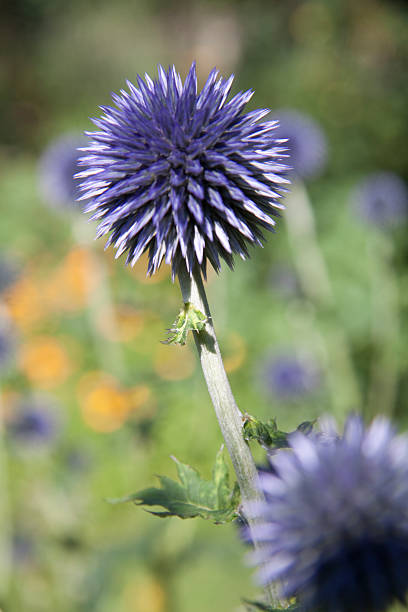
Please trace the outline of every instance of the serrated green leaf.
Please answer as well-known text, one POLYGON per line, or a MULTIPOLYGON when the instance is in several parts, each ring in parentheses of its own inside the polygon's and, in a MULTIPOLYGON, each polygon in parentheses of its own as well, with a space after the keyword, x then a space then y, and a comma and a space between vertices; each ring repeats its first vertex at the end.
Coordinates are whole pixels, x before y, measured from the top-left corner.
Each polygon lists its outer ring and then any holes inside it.
MULTIPOLYGON (((250 415, 246 414, 244 418, 243 433, 244 439, 248 441, 252 440, 258 442, 261 446, 267 450, 285 448, 289 448, 288 436, 291 434, 279 430, 277 426, 276 419, 271 419, 267 422, 263 422, 250 415)), ((296 430, 301 432, 305 435, 309 435, 311 432, 316 421, 306 421, 300 424, 296 430)))
POLYGON ((221 449, 217 455, 212 475, 212 480, 208 481, 204 480, 195 469, 188 465, 182 463, 172 456, 172 458, 176 463, 178 475, 180 482, 175 481, 165 476, 158 476, 161 488, 151 487, 120 499, 108 500, 112 503, 133 502, 138 505, 142 505, 151 507, 160 506, 166 510, 162 511, 148 511, 162 518, 173 516, 177 516, 184 519, 198 516, 218 524, 232 521, 238 516, 237 509, 239 502, 239 488, 237 483, 231 488, 229 481, 229 472, 221 449))

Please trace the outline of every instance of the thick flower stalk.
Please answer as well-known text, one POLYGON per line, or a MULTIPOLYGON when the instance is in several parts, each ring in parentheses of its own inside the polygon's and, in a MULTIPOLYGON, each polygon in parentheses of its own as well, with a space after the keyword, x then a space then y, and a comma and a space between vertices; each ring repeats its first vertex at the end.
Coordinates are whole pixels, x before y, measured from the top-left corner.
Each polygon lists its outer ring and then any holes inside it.
POLYGON ((302 609, 323 612, 381 612, 397 599, 404 602, 408 584, 408 439, 406 435, 397 435, 387 418, 377 417, 367 429, 358 416, 350 416, 346 423, 343 437, 330 434, 307 437, 298 432, 291 437, 292 452, 281 452, 271 458, 272 472, 261 474, 261 487, 267 501, 256 506, 253 513, 259 522, 252 532, 263 545, 257 555, 257 562, 261 563, 260 580, 266 584, 280 579, 285 597, 297 596, 302 609))

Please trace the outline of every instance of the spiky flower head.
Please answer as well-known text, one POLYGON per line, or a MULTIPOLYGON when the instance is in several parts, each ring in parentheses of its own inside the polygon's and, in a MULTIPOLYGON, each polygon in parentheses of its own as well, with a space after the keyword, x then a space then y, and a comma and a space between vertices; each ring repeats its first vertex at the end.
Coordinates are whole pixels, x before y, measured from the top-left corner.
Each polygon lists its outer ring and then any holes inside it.
POLYGON ((281 451, 271 458, 273 473, 261 475, 261 485, 267 500, 252 510, 260 521, 253 534, 261 544, 257 559, 261 565, 260 578, 264 583, 280 580, 285 597, 297 596, 303 609, 324 612, 379 612, 384 610, 396 599, 404 601, 408 583, 408 436, 397 435, 387 418, 378 417, 366 428, 359 417, 353 415, 347 419, 343 436, 338 438, 307 437, 298 432, 291 436, 291 451, 281 451))
POLYGON ((355 188, 352 195, 352 204, 362 219, 381 228, 396 226, 407 219, 408 215, 408 188, 402 179, 397 175, 391 172, 384 171, 372 173, 365 177, 355 188))
POLYGON ((298 111, 290 109, 283 109, 275 112, 273 115, 279 122, 279 126, 276 133, 279 138, 287 139, 287 146, 290 157, 290 162, 293 169, 293 173, 302 179, 313 178, 321 174, 326 165, 328 156, 328 149, 327 140, 324 132, 320 125, 311 117, 298 111))
POLYGON ((163 260, 172 266, 173 278, 184 261, 190 276, 197 266, 205 275, 207 260, 218 272, 221 258, 232 268, 234 253, 245 259, 248 255, 247 243, 260 244, 263 237, 260 229, 273 229, 273 218, 283 206, 278 201, 287 182, 284 147, 274 136, 277 121, 259 122, 269 111, 265 109, 244 113, 244 107, 252 96, 252 91, 240 92, 228 100, 233 78, 219 78, 215 69, 211 72, 201 92, 197 93, 196 69, 193 63, 184 83, 173 66, 166 70, 159 66, 157 80, 138 78, 138 88, 127 81, 128 90, 112 96, 117 108, 103 107, 104 116, 93 121, 100 131, 86 133, 91 139, 81 163, 86 169, 79 175, 83 180, 83 198, 91 199, 85 210, 93 213, 93 219, 101 219, 97 237, 110 233, 107 245, 114 244, 118 256, 127 251, 127 263, 134 264, 144 251, 149 251, 148 274, 156 272, 163 260))

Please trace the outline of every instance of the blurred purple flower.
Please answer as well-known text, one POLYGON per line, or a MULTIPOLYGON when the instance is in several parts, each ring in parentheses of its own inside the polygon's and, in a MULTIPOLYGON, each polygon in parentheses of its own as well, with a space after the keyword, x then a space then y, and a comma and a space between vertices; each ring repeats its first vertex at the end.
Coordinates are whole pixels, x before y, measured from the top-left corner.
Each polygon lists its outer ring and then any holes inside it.
POLYGON ((14 333, 9 322, 4 320, 0 317, 0 373, 5 370, 9 366, 12 361, 14 357, 16 345, 16 338, 14 333))
POLYGON ((295 271, 287 265, 274 265, 270 272, 269 279, 271 289, 279 294, 284 298, 291 298, 299 296, 301 292, 298 280, 295 271))
POLYGON ((39 165, 39 186, 40 192, 45 201, 52 206, 56 207, 69 208, 81 210, 77 200, 80 196, 80 180, 73 176, 80 171, 78 160, 81 154, 78 149, 86 143, 85 138, 81 135, 66 134, 60 137, 51 143, 40 158, 39 165))
POLYGON ((90 199, 85 211, 94 213, 92 219, 101 219, 97 237, 111 233, 106 245, 114 244, 118 257, 127 250, 127 263, 133 265, 146 250, 149 254, 148 274, 155 273, 163 261, 172 265, 173 277, 184 262, 190 275, 196 267, 205 275, 207 260, 218 272, 221 258, 232 268, 234 253, 245 259, 249 256, 246 244, 261 244, 263 237, 260 229, 273 230, 275 223, 273 218, 283 206, 279 201, 287 182, 287 167, 283 162, 285 149, 275 137, 276 121, 258 122, 270 111, 263 109, 243 114, 244 107, 252 96, 252 91, 240 92, 228 100, 233 78, 219 78, 214 68, 202 90, 198 95, 195 65, 193 63, 184 84, 173 66, 166 71, 159 65, 157 80, 138 78, 138 88, 127 81, 129 93, 123 90, 113 97, 116 107, 103 107, 104 116, 93 120, 100 131, 87 133, 91 141, 84 150, 87 154, 80 163, 86 168, 80 175, 83 180, 84 198, 90 199))
POLYGON ((382 228, 395 226, 400 223, 406 221, 408 214, 408 190, 406 185, 400 177, 391 172, 378 172, 366 176, 355 188, 352 195, 352 203, 359 216, 365 221, 382 228))
POLYGON ((319 386, 320 380, 320 375, 316 364, 309 358, 299 357, 295 354, 283 353, 268 357, 263 369, 263 378, 265 386, 270 393, 282 399, 296 399, 304 395, 312 392, 319 386))
POLYGON ((290 164, 293 169, 294 173, 303 179, 312 178, 320 175, 326 166, 328 154, 328 149, 326 137, 323 130, 313 118, 297 111, 282 109, 273 113, 275 118, 279 121, 279 126, 276 131, 277 137, 289 139, 285 145, 288 150, 290 160, 290 164))
POLYGON ((267 500, 248 509, 258 522, 252 533, 260 544, 254 560, 260 565, 259 578, 264 583, 279 581, 285 598, 297 597, 302 610, 328 612, 378 612, 386 610, 396 598, 404 603, 408 582, 408 436, 397 436, 389 421, 383 417, 377 417, 367 429, 358 416, 350 416, 346 423, 343 437, 328 443, 296 432, 291 438, 292 452, 279 452, 270 459, 275 472, 260 475, 261 487, 267 500))
POLYGON ((8 256, 4 253, 0 253, 0 293, 7 289, 17 280, 18 276, 18 267, 14 261, 8 256))
POLYGON ((59 423, 56 413, 56 407, 49 398, 41 396, 25 397, 16 408, 16 411, 8 425, 8 429, 11 436, 18 443, 25 446, 40 446, 48 443, 54 441, 59 429, 59 423))
POLYGON ((17 565, 22 565, 28 563, 33 558, 34 552, 34 543, 31 537, 24 532, 19 530, 14 533, 12 539, 12 556, 13 562, 17 565))

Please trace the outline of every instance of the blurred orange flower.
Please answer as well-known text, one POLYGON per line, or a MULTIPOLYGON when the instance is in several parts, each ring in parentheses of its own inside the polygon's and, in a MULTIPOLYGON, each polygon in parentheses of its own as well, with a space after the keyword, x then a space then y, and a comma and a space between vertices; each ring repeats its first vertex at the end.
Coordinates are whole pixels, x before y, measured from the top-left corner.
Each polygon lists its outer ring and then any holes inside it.
POLYGON ((106 338, 111 341, 120 341, 124 342, 132 340, 138 336, 142 330, 145 324, 145 314, 129 305, 123 304, 117 306, 114 312, 107 308, 104 309, 99 313, 97 323, 98 331, 106 338))
POLYGON ((132 411, 135 412, 138 418, 150 418, 154 416, 157 409, 157 405, 151 388, 146 385, 139 385, 128 389, 128 397, 132 407, 132 411))
POLYGON ((105 433, 113 432, 122 426, 132 409, 133 405, 129 393, 121 389, 117 380, 113 377, 103 372, 90 372, 83 376, 78 383, 77 392, 83 420, 89 427, 98 432, 105 433))
POLYGON ((40 336, 30 340, 24 345, 21 348, 19 360, 21 369, 30 381, 39 388, 50 388, 55 387, 64 382, 71 370, 71 364, 65 350, 58 340, 51 336, 40 336))
POLYGON ((25 330, 31 327, 46 314, 45 305, 41 291, 37 283, 30 276, 23 276, 11 287, 4 293, 4 302, 10 316, 13 321, 20 329, 25 330))
POLYGON ((240 368, 245 361, 247 354, 247 350, 246 345, 242 337, 238 334, 232 331, 227 338, 225 344, 223 343, 225 349, 224 366, 227 373, 230 373, 240 368))
POLYGON ((135 276, 138 281, 144 284, 156 284, 170 277, 170 265, 163 264, 160 268, 155 274, 151 276, 147 276, 148 258, 147 253, 144 253, 136 263, 133 267, 129 267, 127 268, 133 276, 135 276))
POLYGON ((89 293, 94 290, 99 280, 98 275, 97 267, 94 262, 92 253, 85 248, 78 247, 71 250, 66 256, 59 267, 54 274, 44 285, 44 293, 50 307, 67 311, 73 311, 85 307, 88 299, 89 293))
POLYGON ((154 363, 155 370, 158 375, 165 380, 172 381, 182 380, 191 376, 196 366, 196 359, 195 355, 188 345, 182 346, 183 347, 174 345, 170 346, 160 344, 157 350, 154 363))
POLYGON ((125 609, 131 612, 163 612, 167 609, 166 602, 166 594, 161 584, 155 577, 146 575, 135 582, 130 582, 125 588, 123 595, 125 609))

